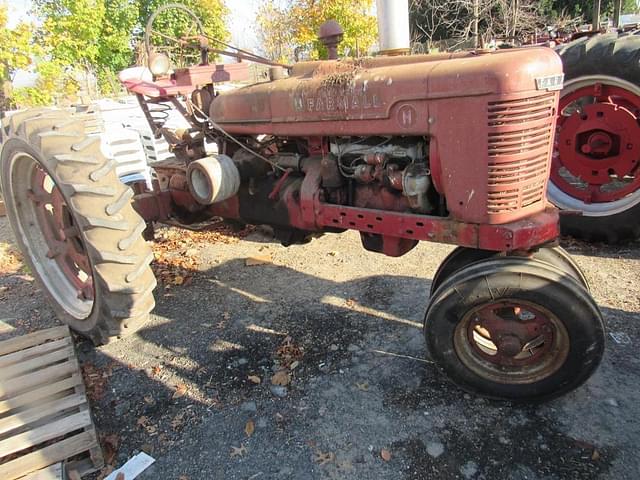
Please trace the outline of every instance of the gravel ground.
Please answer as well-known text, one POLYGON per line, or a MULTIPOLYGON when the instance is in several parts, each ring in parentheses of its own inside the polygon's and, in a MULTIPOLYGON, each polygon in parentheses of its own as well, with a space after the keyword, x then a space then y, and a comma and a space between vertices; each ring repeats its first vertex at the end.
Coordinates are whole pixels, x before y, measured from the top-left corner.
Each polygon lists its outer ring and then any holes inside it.
MULTIPOLYGON (((157 307, 149 324, 136 335, 99 349, 80 341, 77 348, 85 369, 94 380, 89 386, 97 425, 111 463, 120 465, 139 450, 147 451, 158 460, 142 479, 485 479, 555 479, 576 478, 637 479, 640 474, 640 357, 640 244, 619 248, 568 243, 567 247, 586 273, 608 325, 607 350, 602 366, 586 385, 560 399, 541 406, 515 406, 466 395, 439 375, 426 356, 421 326, 432 275, 451 247, 424 243, 401 259, 393 259, 363 251, 356 234, 327 235, 304 246, 286 248, 270 243, 264 235, 255 232, 240 243, 191 246, 186 254, 199 256, 198 272, 190 272, 185 285, 157 288, 157 307), (291 381, 287 386, 271 386, 271 378, 283 365, 292 368, 291 381), (271 256, 273 264, 246 266, 246 257, 271 256)), ((13 335, 58 323, 29 275, 23 271, 0 278, 0 326, 4 335, 13 335)), ((0 241, 11 241, 6 219, 0 219, 0 241)))

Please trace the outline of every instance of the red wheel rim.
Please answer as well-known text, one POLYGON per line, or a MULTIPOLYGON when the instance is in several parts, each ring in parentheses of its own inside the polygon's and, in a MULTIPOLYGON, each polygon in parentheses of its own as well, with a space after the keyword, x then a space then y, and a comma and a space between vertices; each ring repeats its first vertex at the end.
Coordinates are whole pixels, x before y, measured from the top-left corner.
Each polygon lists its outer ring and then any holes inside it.
POLYGON ((78 298, 84 300, 94 300, 93 276, 90 261, 83 243, 80 237, 80 231, 74 219, 60 190, 48 174, 39 165, 33 169, 31 176, 31 187, 27 193, 29 199, 33 202, 35 214, 41 232, 48 248, 45 256, 55 261, 69 283, 77 292, 78 298))
POLYGON ((522 384, 538 381, 551 375, 559 369, 568 355, 569 347, 569 338, 566 329, 560 320, 544 307, 520 300, 507 300, 481 305, 468 312, 458 324, 454 337, 454 347, 461 361, 472 370, 489 380, 504 383, 522 384))
POLYGON ((640 111, 640 97, 622 87, 597 82, 580 88, 563 96, 560 100, 556 139, 551 171, 551 180, 561 190, 569 195, 586 203, 605 203, 619 200, 640 188, 640 176, 638 169, 640 162, 640 139, 638 134, 640 111))

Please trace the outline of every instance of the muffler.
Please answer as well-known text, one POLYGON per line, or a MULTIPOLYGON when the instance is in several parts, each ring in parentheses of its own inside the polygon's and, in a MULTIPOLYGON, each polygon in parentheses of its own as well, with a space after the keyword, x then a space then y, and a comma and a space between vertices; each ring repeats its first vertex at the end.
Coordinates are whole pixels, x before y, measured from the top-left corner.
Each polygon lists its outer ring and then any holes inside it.
POLYGON ((409 53, 411 49, 410 42, 409 13, 409 9, 408 0, 376 0, 379 37, 379 42, 380 54, 385 55, 399 55, 409 53))

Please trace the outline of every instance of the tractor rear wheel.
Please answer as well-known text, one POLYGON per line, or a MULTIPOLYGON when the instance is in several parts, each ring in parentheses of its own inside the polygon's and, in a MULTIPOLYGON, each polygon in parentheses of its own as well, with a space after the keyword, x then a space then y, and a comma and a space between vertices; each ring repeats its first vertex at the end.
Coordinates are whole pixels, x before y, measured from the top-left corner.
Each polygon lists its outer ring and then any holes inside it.
POLYGON ((548 195, 551 201, 562 209, 582 212, 582 216, 569 215, 561 217, 562 233, 590 241, 622 242, 640 238, 640 34, 621 34, 613 33, 578 39, 558 49, 564 65, 565 85, 561 95, 554 153, 548 195))
POLYGON ((153 290, 157 282, 149 266, 153 254, 141 235, 146 225, 131 205, 132 190, 120 182, 115 171, 115 162, 103 154, 100 136, 85 134, 85 126, 92 116, 56 110, 32 110, 11 115, 3 124, 4 143, 0 157, 0 172, 7 211, 16 239, 33 274, 48 297, 57 316, 77 332, 100 344, 122 335, 133 333, 143 325, 154 305, 153 290))
POLYGON ((604 328, 600 311, 594 301, 582 285, 557 268, 535 260, 505 257, 478 263, 464 268, 446 280, 435 293, 425 317, 425 333, 428 349, 437 366, 454 382, 467 391, 484 396, 515 401, 543 401, 559 396, 576 388, 588 379, 600 363, 604 347, 604 328))
MULTIPOLYGON (((444 260, 440 265, 433 278, 430 291, 431 297, 444 281, 452 275, 463 268, 474 263, 505 256, 500 252, 462 247, 456 247, 444 260)), ((542 247, 536 250, 531 253, 531 258, 551 265, 563 271, 572 277, 588 291, 591 289, 585 275, 581 269, 568 253, 561 247, 558 246, 554 247, 542 247)))

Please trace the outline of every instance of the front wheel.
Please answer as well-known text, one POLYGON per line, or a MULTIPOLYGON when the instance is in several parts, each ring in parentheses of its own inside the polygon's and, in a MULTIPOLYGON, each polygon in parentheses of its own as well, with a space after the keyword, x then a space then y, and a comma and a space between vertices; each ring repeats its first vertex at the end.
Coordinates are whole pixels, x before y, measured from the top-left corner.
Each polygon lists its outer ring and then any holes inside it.
POLYGON ((582 286, 564 272, 552 266, 535 260, 519 258, 500 258, 468 266, 446 280, 437 291, 428 309, 425 319, 425 335, 429 350, 438 367, 453 381, 465 390, 488 397, 518 401, 541 401, 553 398, 575 389, 588 379, 599 365, 604 349, 604 328, 600 311, 592 298, 582 286))

